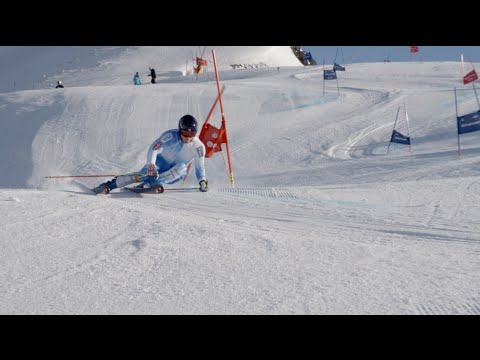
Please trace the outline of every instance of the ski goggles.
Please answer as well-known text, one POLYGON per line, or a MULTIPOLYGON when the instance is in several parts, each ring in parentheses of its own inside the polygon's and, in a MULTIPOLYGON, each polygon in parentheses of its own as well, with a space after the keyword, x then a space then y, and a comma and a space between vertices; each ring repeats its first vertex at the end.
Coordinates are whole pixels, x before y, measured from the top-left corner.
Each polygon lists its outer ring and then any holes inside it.
POLYGON ((192 131, 182 130, 181 133, 182 136, 189 138, 194 137, 196 135, 196 131, 192 131))

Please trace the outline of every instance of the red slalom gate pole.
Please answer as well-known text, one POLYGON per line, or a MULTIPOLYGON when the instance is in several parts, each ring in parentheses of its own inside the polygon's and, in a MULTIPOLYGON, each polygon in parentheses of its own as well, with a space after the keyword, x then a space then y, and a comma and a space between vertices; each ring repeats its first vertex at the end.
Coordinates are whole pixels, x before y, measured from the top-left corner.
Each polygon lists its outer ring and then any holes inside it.
POLYGON ((213 48, 212 50, 212 54, 214 66, 216 80, 218 96, 220 106, 222 121, 222 125, 225 130, 225 140, 227 156, 230 174, 230 178, 231 188, 234 188, 234 179, 230 156, 228 140, 226 129, 225 115, 224 112, 222 98, 221 96, 222 92, 220 89, 219 77, 218 72, 216 61, 215 52, 213 48))

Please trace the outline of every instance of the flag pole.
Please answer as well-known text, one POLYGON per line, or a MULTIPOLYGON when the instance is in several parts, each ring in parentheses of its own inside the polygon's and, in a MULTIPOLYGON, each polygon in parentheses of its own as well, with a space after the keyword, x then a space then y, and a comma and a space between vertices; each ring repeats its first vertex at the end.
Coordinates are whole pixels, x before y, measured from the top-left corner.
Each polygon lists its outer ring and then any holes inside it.
POLYGON ((456 114, 457 128, 457 140, 458 146, 457 153, 460 158, 461 153, 460 140, 460 135, 458 125, 459 125, 458 120, 458 107, 457 100, 456 87, 454 87, 455 103, 456 114))
MULTIPOLYGON (((393 132, 395 129, 399 113, 400 109, 400 107, 398 107, 396 116, 392 132, 393 135, 393 132)), ((389 153, 389 150, 392 138, 391 136, 387 149, 387 151, 386 155, 390 154, 389 153)))
POLYGON ((323 58, 323 97, 325 94, 325 58, 323 58))
POLYGON ((479 107, 479 111, 480 109, 480 104, 476 89, 475 84, 474 86, 474 82, 472 82, 473 89, 475 93, 476 98, 478 107, 479 107))
MULTIPOLYGON (((479 107, 479 111, 480 109, 480 103, 477 93, 473 80, 472 82, 472 86, 475 93, 476 98, 478 107, 479 107)), ((473 63, 471 59, 469 59, 473 69, 475 71, 473 63)))
POLYGON ((219 101, 220 103, 220 107, 222 119, 222 125, 224 129, 226 148, 230 174, 230 179, 231 187, 234 188, 234 178, 231 164, 231 160, 230 156, 228 138, 226 129, 226 125, 224 112, 223 103, 221 95, 218 72, 216 61, 215 52, 213 48, 212 50, 212 54, 214 65, 216 81, 219 101))
POLYGON ((220 95, 222 95, 225 89, 225 85, 222 85, 222 88, 219 96, 218 94, 217 97, 208 114, 205 121, 203 126, 205 127, 208 122, 211 115, 212 114, 217 103, 219 101, 220 95))
POLYGON ((480 111, 480 101, 478 101, 477 88, 476 88, 474 83, 472 81, 473 91, 475 91, 475 96, 477 99, 478 110, 480 111))
POLYGON ((407 131, 409 139, 409 140, 410 153, 414 153, 412 151, 411 140, 409 126, 409 121, 407 109, 405 100, 404 102, 405 114, 406 117, 407 131))
POLYGON ((333 71, 335 71, 335 75, 337 84, 337 93, 339 96, 339 87, 338 76, 336 74, 336 70, 333 71))

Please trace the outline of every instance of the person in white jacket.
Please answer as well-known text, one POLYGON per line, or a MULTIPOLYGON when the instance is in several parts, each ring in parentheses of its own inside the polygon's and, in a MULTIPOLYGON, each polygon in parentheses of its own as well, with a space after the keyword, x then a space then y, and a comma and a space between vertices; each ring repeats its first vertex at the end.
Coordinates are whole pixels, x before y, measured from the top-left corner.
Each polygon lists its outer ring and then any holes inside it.
POLYGON ((188 166, 193 160, 194 163, 196 176, 200 186, 199 190, 203 192, 208 191, 208 182, 206 178, 205 165, 205 146, 196 135, 198 130, 198 124, 195 118, 191 115, 185 115, 179 119, 178 129, 166 130, 160 137, 151 144, 147 153, 147 158, 146 165, 140 170, 138 174, 118 176, 111 180, 101 184, 92 190, 97 194, 103 193, 108 194, 111 190, 124 187, 133 183, 140 182, 135 188, 155 188, 163 186, 165 184, 172 184, 184 179, 187 174, 188 166))

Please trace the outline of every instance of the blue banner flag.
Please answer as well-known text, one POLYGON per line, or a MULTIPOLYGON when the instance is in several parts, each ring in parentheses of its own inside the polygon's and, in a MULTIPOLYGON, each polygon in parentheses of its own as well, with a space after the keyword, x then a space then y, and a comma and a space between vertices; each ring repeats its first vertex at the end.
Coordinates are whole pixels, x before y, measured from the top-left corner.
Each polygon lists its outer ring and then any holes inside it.
POLYGON ((309 60, 313 57, 312 56, 310 52, 306 52, 305 54, 304 52, 304 60, 309 60))
POLYGON ((335 70, 324 70, 324 80, 332 80, 337 79, 336 72, 335 70))
POLYGON ((480 110, 475 112, 461 116, 462 117, 457 117, 457 124, 458 134, 463 134, 480 130, 480 110))
POLYGON ((338 71, 345 71, 345 67, 343 67, 336 63, 334 63, 334 65, 333 70, 338 71))
POLYGON ((410 145, 410 138, 406 136, 395 130, 393 130, 391 138, 391 142, 394 143, 396 143, 410 145))

